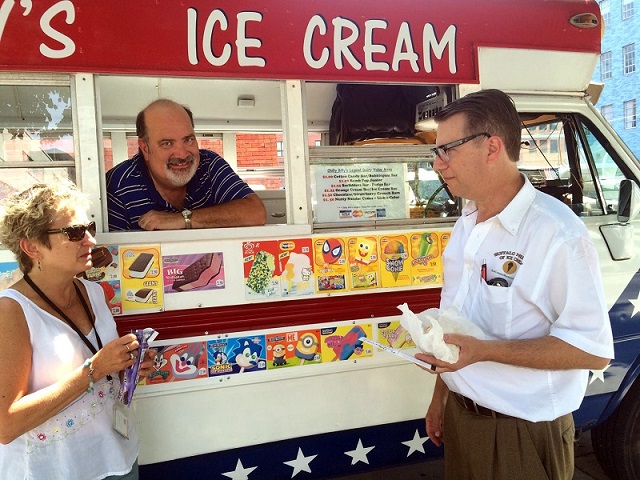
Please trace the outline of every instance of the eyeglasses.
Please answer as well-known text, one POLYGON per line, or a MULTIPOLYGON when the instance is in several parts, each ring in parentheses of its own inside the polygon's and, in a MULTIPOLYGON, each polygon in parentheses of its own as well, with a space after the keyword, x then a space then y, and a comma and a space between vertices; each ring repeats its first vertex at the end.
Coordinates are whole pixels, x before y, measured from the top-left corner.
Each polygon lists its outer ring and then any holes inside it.
POLYGON ((460 146, 480 136, 492 137, 489 133, 485 132, 481 132, 463 138, 458 140, 453 141, 443 145, 433 148, 432 149, 433 154, 441 159, 443 162, 448 163, 450 160, 448 153, 450 149, 460 146))
POLYGON ((96 232, 96 222, 91 222, 86 225, 74 225, 57 229, 51 229, 44 232, 48 234, 64 233, 67 237, 69 241, 74 242, 78 242, 83 240, 87 231, 88 231, 91 236, 95 236, 96 232))

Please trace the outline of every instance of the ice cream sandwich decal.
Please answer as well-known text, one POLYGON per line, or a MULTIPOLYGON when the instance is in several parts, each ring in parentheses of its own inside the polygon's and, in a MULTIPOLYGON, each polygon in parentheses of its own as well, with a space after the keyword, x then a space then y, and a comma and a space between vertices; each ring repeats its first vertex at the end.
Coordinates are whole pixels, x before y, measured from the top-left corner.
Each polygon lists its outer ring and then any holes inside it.
POLYGON ((147 303, 152 298, 154 291, 153 289, 147 288, 143 288, 138 290, 137 290, 134 295, 134 299, 136 302, 143 303, 147 303))
POLYGON ((219 252, 163 256, 163 263, 164 289, 165 293, 171 293, 217 289, 225 288, 225 283, 223 254, 219 252))
POLYGON ((136 278, 140 279, 145 278, 150 269, 153 264, 154 258, 152 254, 148 253, 139 253, 135 259, 128 267, 128 273, 131 278, 136 278))
POLYGON ((134 247, 122 247, 120 256, 121 272, 122 307, 124 312, 145 310, 150 311, 157 311, 163 308, 163 284, 161 274, 160 246, 136 246, 134 247))

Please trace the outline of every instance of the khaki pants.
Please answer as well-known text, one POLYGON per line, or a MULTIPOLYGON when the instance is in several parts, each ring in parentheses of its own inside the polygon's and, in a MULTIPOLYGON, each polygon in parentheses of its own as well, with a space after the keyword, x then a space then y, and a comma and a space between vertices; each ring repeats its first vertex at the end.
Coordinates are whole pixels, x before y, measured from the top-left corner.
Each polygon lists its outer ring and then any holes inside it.
POLYGON ((453 395, 449 395, 445 411, 444 430, 445 478, 449 480, 530 480, 572 480, 574 471, 574 451, 573 446, 575 430, 572 414, 568 414, 548 422, 531 422, 515 418, 500 418, 496 419, 467 411, 453 395))

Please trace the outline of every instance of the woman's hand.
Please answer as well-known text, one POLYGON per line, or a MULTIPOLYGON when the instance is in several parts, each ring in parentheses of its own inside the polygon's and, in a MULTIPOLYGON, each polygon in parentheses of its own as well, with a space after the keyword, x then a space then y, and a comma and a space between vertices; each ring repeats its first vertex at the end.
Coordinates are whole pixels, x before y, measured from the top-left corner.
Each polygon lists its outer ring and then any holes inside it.
POLYGON ((111 374, 123 370, 134 363, 137 357, 137 351, 139 343, 135 334, 130 333, 108 343, 92 357, 92 366, 94 370, 94 382, 111 374))

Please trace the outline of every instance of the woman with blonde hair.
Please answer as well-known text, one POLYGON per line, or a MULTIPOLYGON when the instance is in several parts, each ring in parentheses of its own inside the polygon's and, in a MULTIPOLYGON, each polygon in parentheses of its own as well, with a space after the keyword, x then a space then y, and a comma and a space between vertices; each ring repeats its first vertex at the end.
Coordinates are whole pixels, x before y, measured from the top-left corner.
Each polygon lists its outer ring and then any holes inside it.
MULTIPOLYGON (((119 337, 101 286, 76 277, 92 266, 91 252, 95 244, 96 225, 88 219, 86 198, 70 184, 40 185, 32 187, 8 200, 0 228, 0 242, 16 256, 23 278, 0 293, 0 362, 3 366, 0 385, 0 479, 70 479, 137 478, 138 440, 130 422, 113 419, 127 414, 126 408, 118 408, 116 398, 119 386, 119 373, 135 362, 138 344, 134 333, 119 337)), ((149 374, 152 361, 149 354, 141 364, 141 375, 149 374)))

